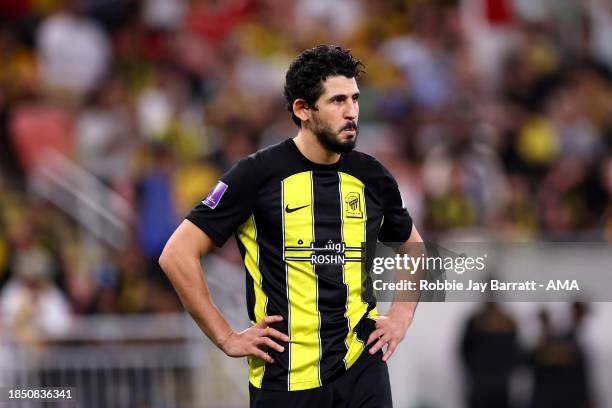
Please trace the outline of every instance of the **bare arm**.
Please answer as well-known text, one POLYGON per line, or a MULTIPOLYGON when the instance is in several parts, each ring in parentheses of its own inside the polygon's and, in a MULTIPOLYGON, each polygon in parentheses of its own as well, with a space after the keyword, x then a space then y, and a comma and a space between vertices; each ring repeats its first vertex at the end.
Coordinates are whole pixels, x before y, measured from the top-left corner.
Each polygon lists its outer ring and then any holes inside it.
POLYGON ((272 363, 272 357, 262 349, 269 346, 280 352, 284 351, 283 347, 273 341, 270 336, 285 341, 289 340, 287 336, 268 326, 269 324, 282 320, 282 316, 267 316, 262 321, 242 332, 238 333, 233 330, 213 302, 208 289, 200 262, 201 257, 210 252, 214 246, 213 241, 201 230, 189 221, 184 220, 169 239, 159 259, 160 265, 172 283, 185 308, 201 329, 213 343, 228 355, 234 357, 252 355, 272 363))
MULTIPOLYGON (((376 329, 370 335, 367 342, 368 345, 378 339, 375 345, 371 347, 370 353, 374 354, 386 344, 387 348, 383 356, 383 360, 386 361, 391 357, 397 346, 403 339, 412 321, 418 301, 403 301, 395 298, 388 312, 384 315, 378 317, 376 324, 376 329)), ((413 227, 410 237, 400 248, 399 252, 405 254, 417 257, 424 252, 424 248, 422 239, 416 228, 413 227)))

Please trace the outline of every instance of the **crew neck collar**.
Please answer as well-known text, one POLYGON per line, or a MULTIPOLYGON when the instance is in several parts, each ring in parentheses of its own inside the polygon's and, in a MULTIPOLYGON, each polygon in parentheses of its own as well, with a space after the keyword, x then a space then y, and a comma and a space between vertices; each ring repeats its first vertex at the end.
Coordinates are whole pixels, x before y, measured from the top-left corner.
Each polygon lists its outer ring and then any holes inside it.
POLYGON ((287 140, 288 144, 294 152, 298 155, 301 160, 310 166, 315 168, 322 169, 337 169, 339 165, 343 160, 344 154, 340 154, 340 156, 337 162, 330 164, 322 164, 316 163, 310 160, 305 156, 303 154, 299 149, 296 144, 292 137, 287 140))

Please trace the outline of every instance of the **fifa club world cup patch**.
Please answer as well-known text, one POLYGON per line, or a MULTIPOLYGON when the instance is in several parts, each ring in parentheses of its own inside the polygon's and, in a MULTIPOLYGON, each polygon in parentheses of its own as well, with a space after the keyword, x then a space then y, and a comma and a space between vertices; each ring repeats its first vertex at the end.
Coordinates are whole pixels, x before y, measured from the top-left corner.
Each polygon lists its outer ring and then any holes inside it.
POLYGON ((201 203, 212 209, 215 209, 224 194, 228 188, 228 185, 221 181, 218 181, 216 185, 211 189, 207 196, 201 203))

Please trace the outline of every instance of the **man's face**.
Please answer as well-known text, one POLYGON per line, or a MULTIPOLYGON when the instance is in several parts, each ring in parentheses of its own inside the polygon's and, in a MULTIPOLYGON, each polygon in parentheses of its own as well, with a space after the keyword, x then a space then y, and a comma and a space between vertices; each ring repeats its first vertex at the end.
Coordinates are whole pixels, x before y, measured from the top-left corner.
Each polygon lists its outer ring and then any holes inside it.
POLYGON ((355 79, 342 76, 333 76, 326 79, 323 83, 323 93, 316 102, 311 115, 311 120, 306 123, 307 128, 313 132, 323 147, 336 153, 343 153, 351 151, 355 146, 358 134, 358 129, 357 125, 359 113, 359 90, 355 79))

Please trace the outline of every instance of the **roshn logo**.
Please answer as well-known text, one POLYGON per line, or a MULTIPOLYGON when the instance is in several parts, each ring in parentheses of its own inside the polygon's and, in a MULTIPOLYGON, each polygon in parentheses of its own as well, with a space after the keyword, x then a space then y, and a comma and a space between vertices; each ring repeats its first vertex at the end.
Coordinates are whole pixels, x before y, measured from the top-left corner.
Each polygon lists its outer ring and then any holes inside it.
POLYGON ((346 262, 364 262, 362 257, 365 252, 364 247, 348 247, 344 241, 336 242, 329 240, 325 243, 318 246, 312 241, 309 246, 303 246, 304 242, 300 239, 297 246, 286 246, 284 250, 285 254, 284 261, 306 261, 313 265, 345 265, 346 262))
POLYGON ((361 197, 359 193, 355 192, 351 192, 345 195, 344 202, 346 203, 345 210, 345 217, 350 218, 363 218, 363 215, 361 201, 361 197))
POLYGON ((212 209, 215 209, 219 203, 222 197, 228 188, 228 185, 223 182, 219 180, 215 186, 211 189, 207 196, 201 203, 212 209))

